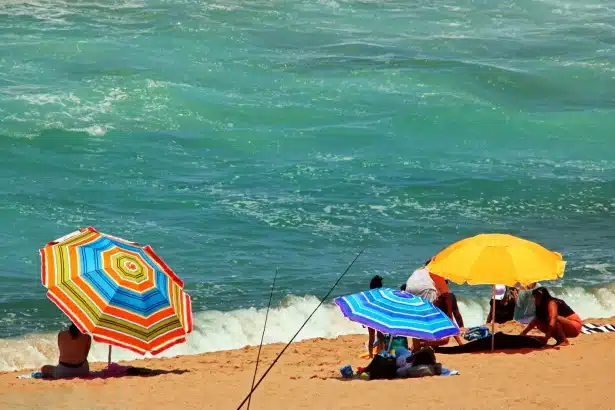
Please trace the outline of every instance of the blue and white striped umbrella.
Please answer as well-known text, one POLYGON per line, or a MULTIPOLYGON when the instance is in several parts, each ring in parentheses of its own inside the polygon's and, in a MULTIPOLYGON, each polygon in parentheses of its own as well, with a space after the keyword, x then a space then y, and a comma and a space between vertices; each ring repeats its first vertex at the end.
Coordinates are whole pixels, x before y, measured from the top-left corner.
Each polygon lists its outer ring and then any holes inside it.
POLYGON ((345 317, 381 332, 395 336, 405 336, 429 340, 438 340, 459 334, 459 329, 444 312, 426 300, 412 294, 392 289, 380 288, 336 298, 334 302, 340 307, 345 317))

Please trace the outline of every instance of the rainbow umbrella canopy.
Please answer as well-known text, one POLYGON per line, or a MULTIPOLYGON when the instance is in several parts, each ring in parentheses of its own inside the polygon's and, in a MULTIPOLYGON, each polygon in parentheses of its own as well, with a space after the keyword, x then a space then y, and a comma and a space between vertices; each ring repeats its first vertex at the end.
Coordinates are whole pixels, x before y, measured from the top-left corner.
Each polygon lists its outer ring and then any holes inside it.
POLYGON ((48 290, 47 295, 73 322, 84 333, 90 333, 96 341, 128 349, 143 355, 148 352, 155 355, 179 343, 185 342, 187 334, 193 330, 191 300, 185 291, 183 282, 150 247, 98 232, 94 227, 81 229, 47 244, 40 252, 42 263, 42 283, 48 290))

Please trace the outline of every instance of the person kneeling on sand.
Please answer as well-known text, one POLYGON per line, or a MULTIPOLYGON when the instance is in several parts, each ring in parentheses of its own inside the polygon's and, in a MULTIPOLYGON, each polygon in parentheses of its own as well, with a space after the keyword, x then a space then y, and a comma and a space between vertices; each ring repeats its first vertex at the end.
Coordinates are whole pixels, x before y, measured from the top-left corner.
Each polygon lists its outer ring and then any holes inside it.
POLYGON ((565 346, 569 344, 568 338, 573 338, 580 334, 583 323, 581 319, 563 300, 553 297, 546 288, 540 287, 533 290, 532 293, 536 309, 536 316, 520 334, 525 335, 536 327, 546 335, 539 338, 545 345, 552 336, 557 340, 556 345, 565 346))
POLYGON ((89 364, 87 360, 91 345, 91 336, 81 333, 75 325, 71 324, 69 328, 58 333, 59 363, 57 366, 47 365, 42 367, 41 371, 46 377, 55 378, 62 378, 83 377, 89 375, 89 364))

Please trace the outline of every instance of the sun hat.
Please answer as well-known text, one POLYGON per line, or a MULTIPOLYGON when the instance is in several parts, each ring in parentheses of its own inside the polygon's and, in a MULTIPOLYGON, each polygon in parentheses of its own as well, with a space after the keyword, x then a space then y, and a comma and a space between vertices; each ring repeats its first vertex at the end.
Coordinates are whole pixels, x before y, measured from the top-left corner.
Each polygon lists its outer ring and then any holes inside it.
POLYGON ((506 287, 505 285, 497 284, 499 285, 495 285, 495 299, 498 300, 503 300, 504 297, 506 292, 506 287))

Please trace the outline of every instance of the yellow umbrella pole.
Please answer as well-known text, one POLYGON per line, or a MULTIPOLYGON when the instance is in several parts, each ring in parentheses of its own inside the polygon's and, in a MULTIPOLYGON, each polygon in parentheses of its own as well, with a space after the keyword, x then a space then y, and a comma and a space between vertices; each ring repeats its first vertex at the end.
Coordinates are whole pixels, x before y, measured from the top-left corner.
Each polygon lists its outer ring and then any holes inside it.
POLYGON ((492 309, 491 327, 492 327, 491 331, 492 335, 491 346, 491 350, 493 353, 494 349, 495 321, 496 299, 495 300, 496 293, 496 288, 494 284, 492 287, 492 309))

